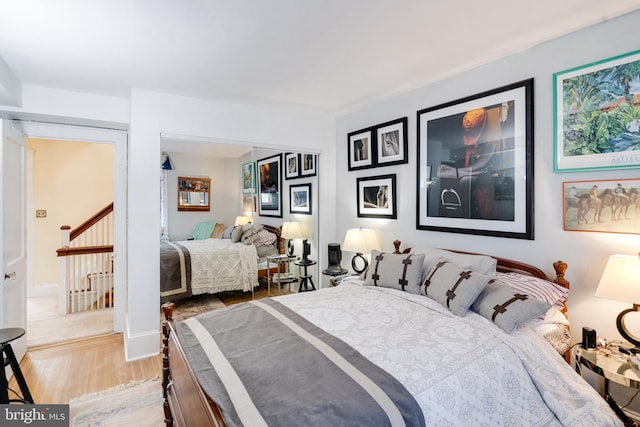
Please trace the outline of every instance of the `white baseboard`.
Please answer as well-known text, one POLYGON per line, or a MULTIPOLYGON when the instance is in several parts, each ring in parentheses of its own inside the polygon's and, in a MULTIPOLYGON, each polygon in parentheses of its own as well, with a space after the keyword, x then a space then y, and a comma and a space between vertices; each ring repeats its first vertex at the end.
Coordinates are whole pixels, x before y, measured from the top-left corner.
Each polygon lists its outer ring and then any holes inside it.
POLYGON ((134 334, 130 330, 130 324, 127 316, 126 321, 126 328, 124 337, 125 351, 125 358, 127 362, 152 357, 158 355, 161 350, 160 339, 160 329, 152 330, 134 334))
POLYGON ((58 291, 58 284, 48 284, 44 285, 32 286, 27 288, 27 297, 35 297, 44 296, 57 295, 58 291))

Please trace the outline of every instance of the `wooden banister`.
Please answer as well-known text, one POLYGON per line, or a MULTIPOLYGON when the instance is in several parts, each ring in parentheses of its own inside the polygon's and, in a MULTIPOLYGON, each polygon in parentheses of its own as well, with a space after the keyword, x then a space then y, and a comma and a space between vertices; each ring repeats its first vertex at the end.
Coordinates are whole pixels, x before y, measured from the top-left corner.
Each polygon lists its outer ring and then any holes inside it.
POLYGON ((57 256, 59 257, 63 256, 78 255, 90 254, 105 253, 109 253, 113 252, 113 245, 101 245, 99 246, 71 247, 65 247, 57 249, 57 256))
MULTIPOLYGON (((70 241, 72 241, 84 232, 94 225, 113 211, 113 202, 112 202, 96 213, 70 232, 70 241)), ((61 226, 64 227, 70 227, 68 226, 61 226)))

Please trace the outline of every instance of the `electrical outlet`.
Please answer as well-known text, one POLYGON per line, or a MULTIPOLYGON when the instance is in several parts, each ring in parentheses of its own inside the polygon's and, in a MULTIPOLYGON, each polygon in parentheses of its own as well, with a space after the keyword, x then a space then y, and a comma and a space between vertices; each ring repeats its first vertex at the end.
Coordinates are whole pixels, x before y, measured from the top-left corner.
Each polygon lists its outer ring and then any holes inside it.
POLYGON ((45 218, 47 215, 47 211, 45 210, 36 210, 36 218, 45 218))

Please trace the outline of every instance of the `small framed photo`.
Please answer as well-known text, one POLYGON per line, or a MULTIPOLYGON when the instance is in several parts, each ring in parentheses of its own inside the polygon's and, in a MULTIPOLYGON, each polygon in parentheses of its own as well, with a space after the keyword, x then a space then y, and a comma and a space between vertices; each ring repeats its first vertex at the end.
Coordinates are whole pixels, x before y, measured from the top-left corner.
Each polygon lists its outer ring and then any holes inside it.
POLYGON ((300 176, 303 177, 312 176, 316 176, 317 172, 317 158, 315 154, 302 153, 300 156, 300 176))
POLYGON ((304 214, 311 215, 312 213, 311 184, 309 183, 304 184, 290 185, 290 213, 295 214, 304 214))
POLYGON ((636 209, 640 192, 640 179, 624 179, 620 180, 578 181, 563 182, 564 231, 584 231, 635 234, 640 234, 640 212, 636 209))
POLYGON ((255 212, 256 210, 256 199, 254 195, 243 195, 242 202, 243 207, 242 208, 243 212, 247 213, 248 212, 255 212))
POLYGON ((242 183, 242 194, 248 194, 255 192, 256 177, 255 170, 255 162, 244 163, 241 167, 242 183))
POLYGON ((397 219, 396 204, 396 174, 357 178, 357 217, 397 219))
POLYGON ((376 147, 377 157, 376 166, 385 166, 399 164, 408 163, 408 136, 406 131, 407 125, 407 117, 406 117, 376 126, 376 147))
POLYGON ((348 134, 348 170, 350 171, 374 167, 375 165, 373 155, 373 128, 352 132, 348 134))
POLYGON ((291 179, 296 178, 300 176, 300 157, 298 153, 285 153, 285 179, 291 179))
POLYGON ((640 91, 640 50, 559 72, 553 74, 554 116, 554 171, 585 171, 636 168, 640 167, 640 91))
POLYGON ((281 182, 282 166, 282 154, 278 154, 264 159, 258 160, 257 165, 259 175, 258 194, 258 215, 282 218, 281 182))

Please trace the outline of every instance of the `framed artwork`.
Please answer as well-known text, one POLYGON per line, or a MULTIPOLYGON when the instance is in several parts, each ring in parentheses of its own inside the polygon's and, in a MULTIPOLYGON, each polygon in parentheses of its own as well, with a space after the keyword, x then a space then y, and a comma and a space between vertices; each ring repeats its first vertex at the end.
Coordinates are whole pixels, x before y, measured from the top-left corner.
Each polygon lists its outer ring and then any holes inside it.
POLYGON ((633 168, 640 167, 640 77, 640 50, 553 74, 554 116, 554 171, 579 171, 633 168))
POLYGON ((317 158, 315 154, 302 153, 300 156, 300 177, 312 176, 316 176, 317 172, 317 158))
POLYGON ((256 178, 255 171, 255 162, 244 163, 241 167, 242 183, 242 194, 255 193, 255 182, 256 178))
POLYGON ((375 167, 373 156, 373 129, 368 129, 352 132, 348 134, 348 169, 349 171, 375 167))
POLYGON ((289 186, 290 192, 290 213, 295 214, 303 214, 312 215, 311 183, 307 183, 303 184, 291 185, 289 186))
POLYGON ((369 177, 357 178, 357 217, 397 219, 396 204, 396 174, 385 175, 369 177))
POLYGON ((255 212, 256 210, 256 199, 254 195, 243 195, 242 202, 242 208, 243 212, 247 213, 248 212, 255 212))
POLYGON ((564 231, 586 231, 616 233, 640 234, 640 212, 636 208, 640 191, 640 179, 625 179, 621 180, 573 181, 563 182, 563 201, 564 231))
POLYGON ((382 124, 376 127, 376 137, 375 141, 376 149, 376 166, 383 166, 408 163, 408 136, 406 131, 408 118, 404 117, 387 123, 382 124))
POLYGON ((210 195, 211 179, 209 178, 189 177, 178 177, 178 211, 210 211, 210 195))
POLYGON ((533 78, 426 109, 417 112, 418 129, 417 196, 416 228, 419 229, 534 240, 533 205, 533 78))
POLYGON ((285 153, 285 179, 289 179, 296 178, 300 176, 300 163, 299 159, 300 157, 298 153, 285 153))
POLYGON ((282 217, 281 183, 282 165, 282 154, 278 154, 264 159, 258 160, 257 167, 259 175, 258 192, 258 214, 261 216, 282 217))

